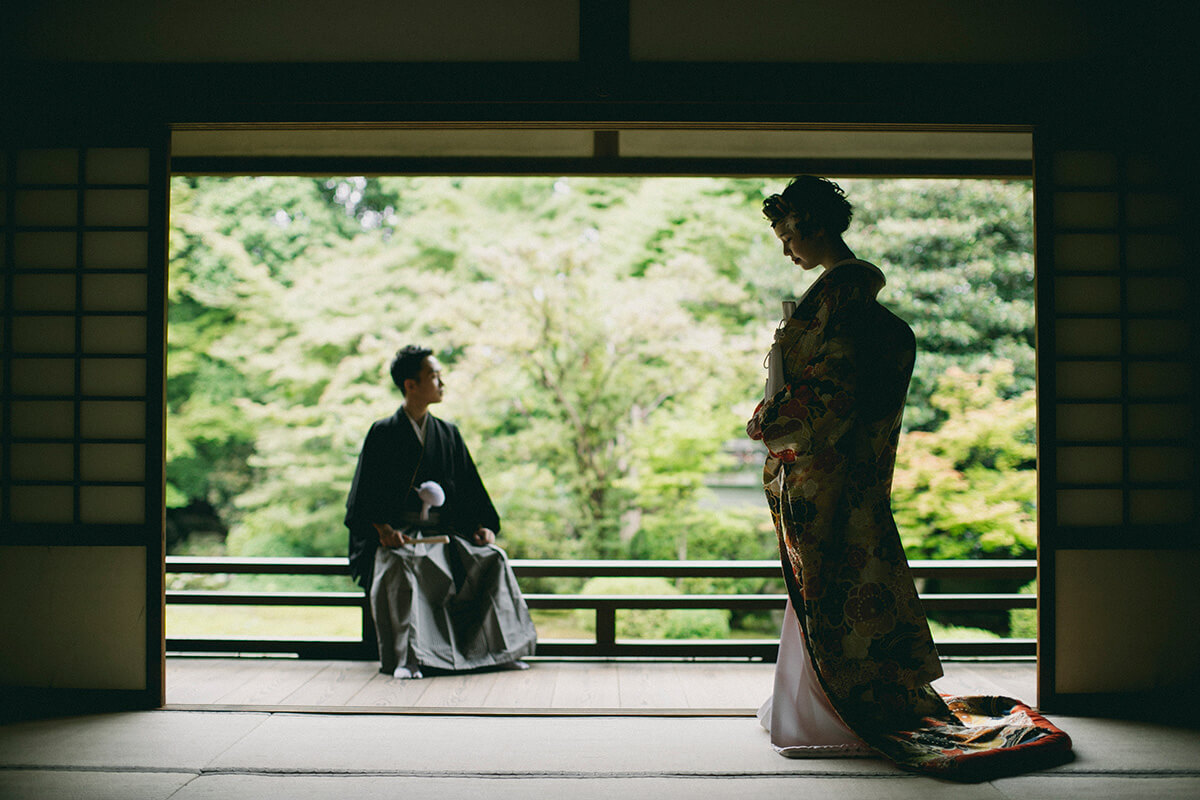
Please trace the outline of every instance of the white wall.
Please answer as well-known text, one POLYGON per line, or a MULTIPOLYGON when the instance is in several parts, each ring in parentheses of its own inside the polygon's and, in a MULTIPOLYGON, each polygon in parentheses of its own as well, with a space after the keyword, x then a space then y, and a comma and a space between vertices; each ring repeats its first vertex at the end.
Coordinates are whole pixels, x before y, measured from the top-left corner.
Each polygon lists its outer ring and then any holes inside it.
POLYGON ((0 547, 0 649, 0 684, 41 688, 146 689, 146 548, 119 547, 0 547))
POLYGON ((1059 692, 1140 692, 1188 685, 1200 672, 1200 636, 1196 635, 1200 612, 1200 552, 1192 550, 1065 550, 1057 554, 1056 653, 1056 675, 1059 692))

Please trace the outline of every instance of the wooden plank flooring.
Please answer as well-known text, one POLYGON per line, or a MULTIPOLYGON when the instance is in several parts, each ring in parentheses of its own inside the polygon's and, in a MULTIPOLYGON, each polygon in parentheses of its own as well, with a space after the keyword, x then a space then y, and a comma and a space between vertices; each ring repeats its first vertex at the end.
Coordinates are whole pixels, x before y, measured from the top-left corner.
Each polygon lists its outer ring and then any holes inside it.
MULTIPOLYGON (((530 670, 450 675, 414 680, 397 680, 378 672, 378 662, 301 660, 282 658, 236 658, 168 657, 166 701, 169 708, 240 709, 291 711, 483 714, 706 714, 751 715, 772 689, 774 664, 742 661, 572 661, 530 660, 530 670)), ((1002 694, 1034 703, 1036 690, 1035 665, 1031 662, 944 662, 946 676, 934 684, 940 692, 955 694, 1002 694)))

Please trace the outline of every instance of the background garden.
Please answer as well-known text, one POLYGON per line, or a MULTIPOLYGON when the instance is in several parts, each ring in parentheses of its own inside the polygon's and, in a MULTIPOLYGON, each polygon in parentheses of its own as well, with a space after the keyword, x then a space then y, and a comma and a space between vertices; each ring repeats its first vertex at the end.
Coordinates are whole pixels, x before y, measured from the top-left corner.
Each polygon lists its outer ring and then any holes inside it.
MULTIPOLYGON (((799 295, 812 279, 786 260, 759 209, 763 198, 784 185, 779 179, 651 178, 412 178, 177 177, 172 180, 168 355, 168 553, 261 556, 340 556, 345 554, 344 501, 363 436, 373 420, 391 414, 402 399, 387 377, 387 361, 405 343, 425 343, 446 366, 447 400, 433 412, 459 423, 504 521, 500 544, 515 558, 775 559, 775 537, 758 483, 763 451, 744 437, 744 422, 763 392, 763 358, 785 298, 799 295)), ((919 350, 896 471, 893 505, 909 558, 1029 558, 1035 550, 1035 464, 1032 197, 1029 181, 841 180, 857 210, 847 240, 859 256, 880 265, 889 280, 879 299, 915 328, 919 350)), ((167 635, 358 635, 356 609, 171 607, 167 635)), ((767 616, 719 611, 645 611, 618 616, 621 637, 772 636, 779 624, 767 616)), ((527 590, 606 592, 780 591, 764 581, 617 579, 545 580, 527 590)), ((173 588, 351 589, 349 578, 172 576, 173 588)), ((1031 611, 941 622, 990 627, 990 633, 938 630, 937 636, 1032 635, 1031 611)), ((582 635, 590 621, 571 612, 538 612, 543 637, 582 635)))

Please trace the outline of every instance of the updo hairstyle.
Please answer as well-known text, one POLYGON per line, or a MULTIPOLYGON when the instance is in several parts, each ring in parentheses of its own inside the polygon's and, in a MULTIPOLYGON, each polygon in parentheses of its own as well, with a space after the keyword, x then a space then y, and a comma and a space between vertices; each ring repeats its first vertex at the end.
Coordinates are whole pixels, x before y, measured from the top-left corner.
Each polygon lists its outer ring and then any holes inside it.
POLYGON ((811 237, 822 229, 829 235, 841 235, 848 227, 854 211, 839 185, 827 179, 809 175, 801 175, 794 178, 780 194, 771 195, 763 202, 763 212, 773 226, 794 213, 796 220, 795 227, 798 234, 803 238, 811 237))

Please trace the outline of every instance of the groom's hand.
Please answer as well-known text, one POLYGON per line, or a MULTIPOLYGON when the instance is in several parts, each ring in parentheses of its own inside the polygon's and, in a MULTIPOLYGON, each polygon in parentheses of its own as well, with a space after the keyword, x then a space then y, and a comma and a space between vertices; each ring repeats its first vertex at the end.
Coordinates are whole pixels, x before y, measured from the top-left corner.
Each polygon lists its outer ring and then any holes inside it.
POLYGON ((412 538, 399 531, 396 531, 390 524, 385 523, 381 524, 373 524, 379 536, 380 547, 395 548, 413 542, 412 538))

